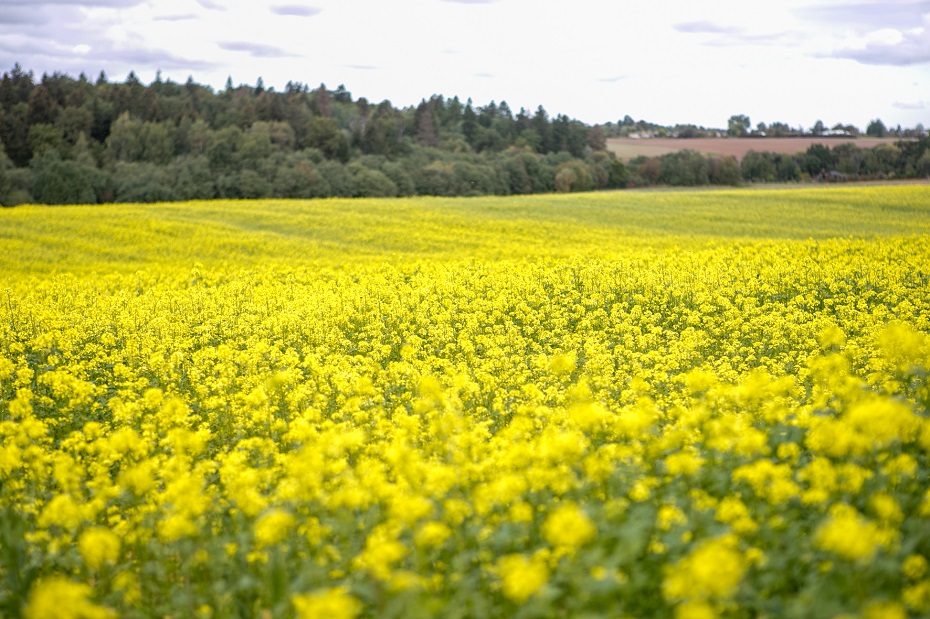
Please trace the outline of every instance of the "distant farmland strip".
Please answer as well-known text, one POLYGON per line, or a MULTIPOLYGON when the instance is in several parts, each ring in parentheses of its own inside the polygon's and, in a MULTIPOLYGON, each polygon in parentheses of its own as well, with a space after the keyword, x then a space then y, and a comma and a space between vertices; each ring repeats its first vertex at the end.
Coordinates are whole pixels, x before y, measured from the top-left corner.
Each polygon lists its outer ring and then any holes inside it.
POLYGON ((822 138, 813 137, 767 138, 754 138, 608 138, 608 149, 616 154, 619 159, 628 160, 640 156, 657 156, 686 149, 694 150, 704 154, 731 155, 740 160, 749 151, 764 151, 785 154, 794 154, 805 151, 813 144, 824 144, 831 148, 840 144, 851 143, 862 148, 869 148, 884 144, 893 144, 902 138, 838 138, 834 137, 822 138))

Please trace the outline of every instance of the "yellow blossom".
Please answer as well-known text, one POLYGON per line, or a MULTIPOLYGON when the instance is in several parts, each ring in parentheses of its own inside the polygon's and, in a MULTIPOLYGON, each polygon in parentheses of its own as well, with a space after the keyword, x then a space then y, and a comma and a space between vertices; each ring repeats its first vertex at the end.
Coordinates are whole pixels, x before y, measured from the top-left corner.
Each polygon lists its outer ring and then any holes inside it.
POLYGON ((657 526, 662 530, 668 530, 673 526, 679 524, 683 524, 687 522, 687 518, 683 512, 676 506, 672 505, 664 505, 659 508, 657 516, 657 526))
POLYGON ((688 600, 675 607, 675 619, 715 619, 718 615, 713 606, 704 600, 688 600))
POLYGON ((295 524, 295 520, 292 514, 279 509, 272 509, 260 516, 254 526, 255 538, 257 546, 261 548, 272 546, 279 543, 287 537, 290 533, 295 524))
POLYGON ((902 566, 903 573, 911 580, 918 580, 926 574, 928 569, 928 561, 924 556, 916 554, 912 554, 905 559, 902 566))
POLYGON ((740 584, 747 568, 747 562, 738 549, 736 539, 731 534, 701 542, 686 556, 666 568, 662 588, 667 600, 691 600, 726 599, 733 595, 740 584))
POLYGON ((434 521, 425 523, 419 530, 416 535, 416 542, 418 546, 430 548, 438 546, 444 543, 450 536, 452 532, 448 526, 443 523, 434 521))
POLYGON ((360 601, 350 594, 345 587, 334 587, 336 588, 323 589, 305 594, 299 594, 291 597, 296 611, 296 616, 301 619, 353 619, 361 613, 363 607, 360 601))
POLYGON ((907 610, 901 605, 895 602, 872 602, 867 605, 863 612, 863 619, 907 619, 908 615, 907 610))
POLYGON ((548 365, 549 369, 553 374, 560 375, 564 375, 571 374, 574 370, 576 366, 576 354, 572 351, 571 351, 555 355, 551 358, 548 365))
POLYGON ((554 546, 571 550, 580 547, 594 538, 597 532, 594 525, 586 514, 576 503, 566 502, 559 505, 547 518, 543 525, 543 533, 547 541, 554 546))
POLYGON ((730 525, 733 530, 740 534, 750 534, 756 531, 757 527, 756 523, 752 518, 747 506, 737 497, 726 497, 721 500, 716 509, 716 517, 719 521, 730 525))
POLYGON ((78 539, 78 548, 86 564, 92 569, 98 569, 105 565, 113 565, 119 557, 120 545, 120 540, 111 530, 101 527, 93 527, 83 532, 78 539))
POLYGON ((548 569, 543 561, 538 558, 515 554, 502 557, 497 561, 497 571, 502 583, 502 589, 505 596, 518 603, 522 603, 535 594, 547 583, 549 576, 548 569))
POLYGON ((30 592, 23 614, 26 619, 113 619, 118 615, 112 610, 96 604, 91 601, 91 587, 85 584, 73 582, 65 578, 56 576, 45 579, 41 579, 34 584, 30 592))
POLYGON ((841 503, 831 508, 828 519, 816 530, 814 540, 817 547, 853 561, 868 561, 873 557, 881 542, 881 535, 877 526, 864 518, 852 507, 841 503))

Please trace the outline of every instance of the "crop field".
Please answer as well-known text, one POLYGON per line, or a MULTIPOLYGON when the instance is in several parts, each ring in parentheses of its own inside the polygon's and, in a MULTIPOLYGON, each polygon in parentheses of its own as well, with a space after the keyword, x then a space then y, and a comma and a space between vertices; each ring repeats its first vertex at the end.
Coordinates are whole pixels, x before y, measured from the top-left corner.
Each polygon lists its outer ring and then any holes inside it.
POLYGON ((0 616, 39 618, 674 617, 897 618, 930 616, 930 186, 634 192, 505 198, 191 202, 153 205, 22 207, 0 210, 0 616))
POLYGON ((740 161, 749 151, 764 152, 771 152, 790 155, 804 152, 813 144, 822 144, 830 148, 843 144, 853 144, 860 148, 871 148, 883 144, 890 145, 896 143, 901 138, 874 138, 870 137, 848 138, 787 137, 783 138, 746 137, 739 138, 611 138, 607 140, 608 147, 619 159, 628 160, 640 156, 654 157, 686 149, 694 150, 707 155, 731 155, 740 161))

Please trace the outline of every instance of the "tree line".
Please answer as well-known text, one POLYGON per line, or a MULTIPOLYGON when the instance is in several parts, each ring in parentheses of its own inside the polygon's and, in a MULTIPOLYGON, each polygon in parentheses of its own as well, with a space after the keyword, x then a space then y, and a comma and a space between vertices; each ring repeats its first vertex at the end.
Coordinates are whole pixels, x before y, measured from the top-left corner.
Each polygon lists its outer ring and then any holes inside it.
POLYGON ((809 128, 791 126, 787 123, 778 121, 768 123, 760 122, 753 128, 750 118, 743 114, 736 114, 728 119, 726 128, 711 128, 691 124, 661 125, 644 120, 635 120, 628 115, 616 122, 607 122, 599 127, 606 137, 702 138, 723 137, 766 137, 773 138, 796 137, 853 137, 898 138, 918 138, 927 136, 927 131, 920 122, 914 128, 888 127, 880 118, 872 119, 867 125, 864 133, 854 124, 840 122, 829 126, 819 119, 809 128))
POLYGON ((806 151, 795 154, 750 151, 740 161, 731 156, 706 155, 692 150, 684 150, 656 157, 639 157, 627 162, 627 185, 637 187, 660 185, 683 186, 718 185, 736 185, 744 183, 836 182, 917 178, 930 178, 930 136, 884 144, 869 148, 862 148, 848 142, 841 143, 831 148, 823 144, 813 144, 806 151))
POLYGON ((818 146, 798 157, 754 152, 741 161, 686 152, 623 163, 605 149, 610 126, 590 126, 561 114, 551 117, 543 107, 513 112, 505 102, 476 106, 470 101, 434 96, 406 109, 353 97, 342 85, 333 90, 290 81, 281 93, 262 84, 234 86, 231 79, 218 91, 189 79, 183 84, 159 78, 146 86, 131 72, 124 82, 110 82, 102 72, 96 80, 56 73, 38 78, 17 65, 0 77, 0 204, 130 202, 225 198, 440 195, 498 195, 578 191, 653 185, 735 184, 743 182, 924 176, 930 173, 930 149, 926 138, 867 150, 844 144, 833 149, 818 146))
POLYGON ((102 72, 96 81, 57 73, 36 78, 17 65, 0 79, 0 203, 9 204, 28 202, 74 203, 225 198, 513 194, 625 187, 626 169, 606 148, 602 131, 561 114, 551 117, 543 107, 513 112, 505 102, 476 106, 470 101, 434 96, 406 109, 353 97, 342 85, 334 90, 292 82, 280 93, 261 84, 233 86, 231 79, 220 92, 189 79, 184 85, 159 78, 146 86, 131 72, 124 82, 110 82, 102 72))

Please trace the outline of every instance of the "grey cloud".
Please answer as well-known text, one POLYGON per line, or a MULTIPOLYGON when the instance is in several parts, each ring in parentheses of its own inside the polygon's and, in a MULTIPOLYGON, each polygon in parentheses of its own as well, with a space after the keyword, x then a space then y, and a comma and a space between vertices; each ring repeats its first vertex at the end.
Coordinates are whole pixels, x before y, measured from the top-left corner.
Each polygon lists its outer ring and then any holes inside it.
POLYGON ((23 5, 0 7, 0 38, 30 37, 47 41, 52 45, 61 44, 75 45, 82 43, 92 43, 94 39, 104 37, 103 31, 113 22, 109 18, 102 17, 89 24, 77 6, 54 6, 41 4, 25 10, 23 5), (30 17, 22 13, 29 13, 30 17))
POLYGON ((930 101, 902 102, 895 101, 892 105, 897 109, 908 110, 921 110, 930 108, 930 101))
POLYGON ((376 70, 380 67, 374 65, 360 64, 348 64, 344 65, 347 68, 366 71, 376 70))
POLYGON ((117 49, 106 51, 93 50, 88 56, 101 58, 110 57, 116 53, 121 62, 133 66, 163 69, 181 69, 204 70, 213 68, 215 64, 201 60, 181 57, 164 50, 138 47, 139 48, 117 49))
POLYGON ((495 76, 496 75, 490 73, 484 72, 478 72, 480 73, 475 73, 474 76, 480 78, 494 78, 495 76))
POLYGON ((0 6, 0 26, 11 25, 15 26, 30 25, 40 25, 46 23, 44 17, 41 12, 17 6, 0 6))
POLYGON ((219 3, 212 0, 196 0, 198 4, 204 8, 211 10, 224 11, 226 10, 226 7, 219 3))
POLYGON ((884 0, 880 2, 852 2, 835 5, 818 5, 797 9, 795 13, 803 19, 836 25, 851 26, 862 31, 867 31, 885 28, 896 28, 903 29, 912 28, 921 23, 922 15, 930 11, 930 0, 884 0))
POLYGON ((146 46, 141 36, 131 35, 129 44, 118 44, 108 38, 107 29, 120 21, 117 15, 102 14, 89 21, 80 7, 127 7, 140 4, 141 0, 48 0, 0 0, 0 66, 16 62, 38 71, 58 71, 94 74, 102 69, 114 75, 133 70, 140 72, 152 71, 156 69, 197 71, 211 69, 214 65, 201 59, 182 57, 170 51, 146 46), (36 16, 34 20, 23 19, 23 12, 36 16), (83 53, 74 51, 80 45, 83 53))
POLYGON ((907 66, 917 64, 930 63, 930 49, 925 48, 913 50, 908 50, 900 46, 889 46, 869 45, 863 50, 840 50, 832 54, 833 57, 854 60, 862 64, 873 65, 907 66))
POLYGON ((197 15, 192 13, 188 13, 186 14, 176 14, 157 16, 153 18, 156 21, 167 21, 172 22, 189 20, 197 18, 197 15))
POLYGON ((158 69, 191 71, 208 70, 216 67, 211 63, 200 60, 181 57, 164 50, 143 47, 117 48, 105 43, 98 43, 85 54, 76 54, 72 49, 45 41, 29 41, 14 45, 0 43, 0 66, 11 66, 15 61, 38 73, 46 72, 85 73, 93 76, 102 69, 111 75, 125 74, 132 70, 138 72, 158 69), (24 62, 22 49, 29 55, 28 62, 24 62))
POLYGON ((794 42, 799 38, 799 34, 788 32, 764 33, 755 34, 744 32, 727 34, 716 37, 705 42, 705 45, 713 47, 724 47, 750 45, 776 45, 794 42))
POLYGON ((46 4, 39 3, 35 5, 13 4, 0 6, 0 29, 11 28, 13 34, 21 34, 24 28, 28 30, 38 30, 46 33, 53 30, 57 32, 60 26, 67 28, 72 24, 79 22, 81 17, 79 9, 71 6, 61 7, 52 7, 46 4))
POLYGON ((56 6, 67 5, 85 7, 123 8, 137 5, 142 3, 146 0, 3 0, 3 3, 8 6, 27 6, 33 9, 38 7, 47 6, 56 6))
POLYGON ((322 9, 317 7, 300 5, 275 5, 271 7, 271 12, 280 15, 308 17, 316 15, 320 13, 322 9))
POLYGON ((905 66, 930 63, 930 29, 926 28, 917 33, 910 32, 902 33, 903 39, 895 44, 875 42, 867 44, 864 48, 858 49, 849 48, 836 50, 820 57, 828 57, 853 60, 863 64, 872 65, 905 66))
POLYGON ((0 40, 0 52, 3 52, 14 55, 24 55, 50 57, 55 57, 69 55, 73 55, 73 51, 66 47, 58 44, 52 41, 43 41, 25 38, 21 38, 14 40, 0 40))
POLYGON ((738 33, 742 31, 738 28, 725 26, 706 21, 694 21, 692 22, 685 22, 674 24, 673 27, 677 31, 685 33, 710 34, 723 34, 738 33))
MULTIPOLYGON (((91 47, 86 54, 77 54, 71 49, 34 46, 25 46, 27 52, 34 57, 45 57, 63 65, 90 65, 99 66, 103 64, 127 67, 138 71, 148 69, 179 69, 206 70, 212 68, 214 64, 200 60, 181 57, 164 50, 142 47, 123 48, 103 47, 91 47)), ((3 47, 2 51, 14 54, 21 52, 3 47)))
POLYGON ((248 53, 252 56, 262 58, 291 57, 295 55, 280 48, 273 46, 264 44, 245 41, 227 41, 218 43, 219 47, 227 51, 242 52, 248 53))
POLYGON ((628 75, 617 75, 615 76, 611 76, 607 77, 597 78, 596 81, 603 83, 616 83, 628 79, 628 75))

